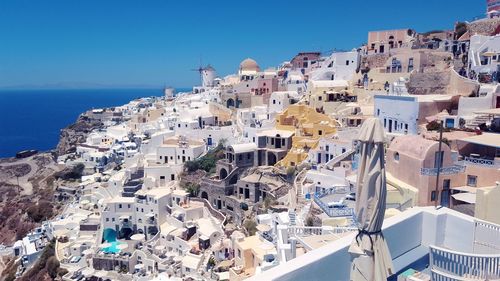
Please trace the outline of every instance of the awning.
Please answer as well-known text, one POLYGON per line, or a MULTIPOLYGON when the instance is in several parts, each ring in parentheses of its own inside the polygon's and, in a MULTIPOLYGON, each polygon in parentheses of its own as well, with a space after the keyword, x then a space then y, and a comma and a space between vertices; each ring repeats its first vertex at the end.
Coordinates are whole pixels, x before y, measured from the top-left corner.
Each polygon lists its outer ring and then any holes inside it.
POLYGON ((485 56, 490 57, 496 55, 496 53, 491 51, 488 51, 480 54, 481 56, 485 56))
POLYGON ((500 108, 494 108, 492 109, 486 109, 478 111, 473 112, 476 114, 496 115, 500 115, 500 108))
POLYGON ((488 146, 498 148, 500 148, 500 134, 492 133, 482 133, 484 134, 459 139, 460 141, 472 143, 480 145, 488 146))
POLYGON ((477 189, 478 188, 467 186, 459 186, 457 187, 451 187, 450 189, 464 192, 473 193, 475 194, 477 189))
POLYGON ((452 196, 455 200, 471 204, 475 204, 476 202, 476 194, 472 193, 464 192, 465 193, 461 193, 453 194, 452 196))

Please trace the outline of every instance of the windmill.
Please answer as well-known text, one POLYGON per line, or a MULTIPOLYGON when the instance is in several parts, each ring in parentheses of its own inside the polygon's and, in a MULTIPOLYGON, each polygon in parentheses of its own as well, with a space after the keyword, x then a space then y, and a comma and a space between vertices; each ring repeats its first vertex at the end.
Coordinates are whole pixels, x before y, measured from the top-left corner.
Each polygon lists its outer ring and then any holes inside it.
POLYGON ((198 68, 196 69, 191 69, 191 71, 195 71, 199 72, 201 85, 204 87, 212 87, 215 77, 215 70, 209 63, 207 66, 203 66, 201 58, 200 59, 200 64, 198 68))

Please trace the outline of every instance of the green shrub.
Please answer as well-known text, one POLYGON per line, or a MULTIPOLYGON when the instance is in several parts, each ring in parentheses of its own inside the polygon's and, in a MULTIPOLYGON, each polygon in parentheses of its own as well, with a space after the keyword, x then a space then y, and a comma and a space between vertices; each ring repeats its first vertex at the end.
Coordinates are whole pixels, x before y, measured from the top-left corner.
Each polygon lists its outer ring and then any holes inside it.
POLYGON ((189 182, 188 182, 185 187, 185 190, 188 192, 190 197, 197 197, 200 189, 200 185, 195 183, 189 182))
POLYGON ((193 172, 199 170, 203 170, 208 173, 214 170, 216 165, 216 162, 224 157, 223 147, 220 143, 218 146, 208 152, 203 156, 197 159, 184 162, 184 168, 189 172, 193 172))
POLYGON ((244 227, 247 231, 250 237, 256 233, 257 229, 257 224, 254 220, 246 219, 243 224, 244 227))

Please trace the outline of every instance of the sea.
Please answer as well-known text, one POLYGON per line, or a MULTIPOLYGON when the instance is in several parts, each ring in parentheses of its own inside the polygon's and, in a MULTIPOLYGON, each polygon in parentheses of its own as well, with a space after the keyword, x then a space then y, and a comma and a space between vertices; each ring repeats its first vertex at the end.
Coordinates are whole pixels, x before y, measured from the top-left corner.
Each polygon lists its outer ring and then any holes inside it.
MULTIPOLYGON (((142 97, 163 96, 163 89, 87 89, 47 90, 0 90, 0 158, 15 156, 16 152, 28 149, 34 149, 40 151, 45 151, 53 149, 57 146, 61 129, 75 122, 78 116, 83 112, 90 109, 118 106, 125 104, 134 99, 142 97)), ((176 89, 176 92, 186 92, 190 89, 176 89)))

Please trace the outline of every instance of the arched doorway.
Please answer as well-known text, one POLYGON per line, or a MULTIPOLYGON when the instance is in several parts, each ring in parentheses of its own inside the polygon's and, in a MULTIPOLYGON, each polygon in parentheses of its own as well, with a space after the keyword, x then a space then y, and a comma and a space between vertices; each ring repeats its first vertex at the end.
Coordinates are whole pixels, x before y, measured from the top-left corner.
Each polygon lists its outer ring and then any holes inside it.
POLYGON ((238 176, 236 174, 230 179, 229 184, 236 184, 238 180, 238 176))
POLYGON ((226 169, 224 168, 223 168, 220 170, 219 177, 221 180, 226 178, 228 174, 226 169))
POLYGON ((268 152, 267 158, 268 166, 272 166, 276 164, 277 160, 277 159, 274 153, 270 152, 268 152))
POLYGON ((236 106, 235 105, 234 100, 231 98, 229 98, 226 103, 228 108, 236 106))
POLYGON ((202 191, 201 194, 201 198, 208 200, 208 193, 206 191, 202 191))

